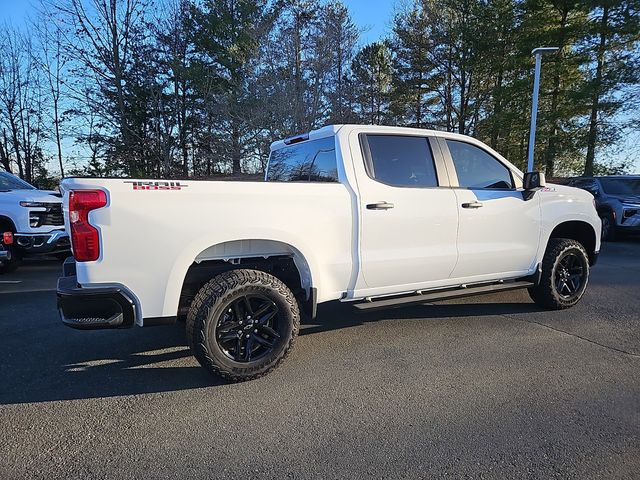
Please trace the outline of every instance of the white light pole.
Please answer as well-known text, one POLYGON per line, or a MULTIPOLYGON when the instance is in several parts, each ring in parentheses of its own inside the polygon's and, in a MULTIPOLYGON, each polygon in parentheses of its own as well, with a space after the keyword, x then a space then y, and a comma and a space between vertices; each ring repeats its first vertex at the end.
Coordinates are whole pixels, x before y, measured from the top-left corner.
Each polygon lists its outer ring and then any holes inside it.
POLYGON ((543 54, 554 53, 560 49, 557 47, 539 47, 541 48, 536 48, 532 51, 532 55, 535 55, 535 69, 531 118, 530 132, 528 150, 528 162, 527 171, 533 171, 534 166, 533 162, 534 158, 534 149, 538 102, 538 96, 540 79, 541 63, 541 58, 543 54))

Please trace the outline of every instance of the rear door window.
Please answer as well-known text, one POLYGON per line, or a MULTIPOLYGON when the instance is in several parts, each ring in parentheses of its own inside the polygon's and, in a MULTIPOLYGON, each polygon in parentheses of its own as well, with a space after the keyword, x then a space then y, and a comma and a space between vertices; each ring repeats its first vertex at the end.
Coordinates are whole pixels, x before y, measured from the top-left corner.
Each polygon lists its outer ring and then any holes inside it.
POLYGON ((437 187, 438 183, 434 161, 428 138, 419 136, 381 135, 366 134, 365 139, 364 150, 368 173, 373 178, 388 185, 402 187, 437 187))
POLYGON ((288 146, 272 151, 269 161, 266 180, 276 182, 339 182, 335 146, 335 137, 332 136, 315 140, 311 140, 288 146))

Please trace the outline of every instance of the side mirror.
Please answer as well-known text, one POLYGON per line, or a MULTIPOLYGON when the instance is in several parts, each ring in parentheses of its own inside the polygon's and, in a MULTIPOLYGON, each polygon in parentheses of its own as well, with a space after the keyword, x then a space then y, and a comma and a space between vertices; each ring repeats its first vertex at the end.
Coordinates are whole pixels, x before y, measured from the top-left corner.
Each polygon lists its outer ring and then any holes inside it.
POLYGON ((523 179, 523 187, 525 191, 530 191, 541 188, 545 187, 546 185, 545 175, 542 172, 525 172, 523 179))
POLYGON ((544 173, 538 172, 525 172, 523 179, 523 187, 524 191, 522 192, 524 201, 532 199, 536 191, 546 186, 546 182, 544 173))

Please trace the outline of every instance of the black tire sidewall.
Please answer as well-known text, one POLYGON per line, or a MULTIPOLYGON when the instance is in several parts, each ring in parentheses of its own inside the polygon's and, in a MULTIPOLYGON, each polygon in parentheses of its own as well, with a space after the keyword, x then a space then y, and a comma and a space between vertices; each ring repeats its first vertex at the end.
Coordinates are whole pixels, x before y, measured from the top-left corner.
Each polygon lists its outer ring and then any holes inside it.
POLYGON ((21 255, 17 248, 13 245, 5 245, 4 249, 11 252, 11 260, 4 260, 0 267, 0 274, 10 273, 16 270, 20 265, 22 261, 21 255))
POLYGON ((206 335, 209 354, 215 359, 216 363, 235 375, 252 375, 270 368, 282 356, 290 341, 294 324, 294 318, 287 301, 279 292, 257 285, 253 285, 233 289, 217 301, 215 306, 211 309, 203 327, 208 331, 206 335), (257 294, 265 296, 274 302, 278 308, 278 332, 282 337, 277 348, 265 356, 255 361, 244 363, 236 362, 224 354, 217 342, 215 336, 216 325, 220 317, 228 307, 229 303, 243 294, 257 294))
POLYGON ((603 241, 614 241, 616 234, 616 228, 615 221, 610 213, 600 218, 603 226, 601 236, 603 241), (608 228, 605 229, 605 221, 607 222, 608 228))
MULTIPOLYGON (((190 343, 196 357, 200 363, 215 374, 236 381, 252 379, 263 375, 275 367, 286 355, 291 348, 299 327, 299 312, 295 298, 289 289, 278 279, 260 271, 257 278, 242 284, 225 282, 228 275, 223 275, 220 283, 196 311, 190 313, 187 322, 193 322, 192 335, 190 343), (221 349, 216 340, 215 333, 217 322, 234 299, 247 294, 255 294, 267 297, 278 306, 278 332, 281 336, 277 348, 258 360, 244 363, 235 361, 227 356, 221 349)), ((215 277, 209 284, 216 285, 215 277)))
POLYGON ((580 243, 573 240, 565 239, 553 239, 550 243, 543 262, 543 272, 541 284, 536 288, 536 292, 533 299, 547 307, 554 309, 562 309, 571 307, 578 303, 584 294, 588 284, 590 272, 588 258, 586 252, 580 243), (555 280, 555 274, 561 259, 569 252, 575 253, 580 259, 584 268, 586 269, 586 276, 580 288, 579 294, 570 299, 563 298, 556 289, 555 280))

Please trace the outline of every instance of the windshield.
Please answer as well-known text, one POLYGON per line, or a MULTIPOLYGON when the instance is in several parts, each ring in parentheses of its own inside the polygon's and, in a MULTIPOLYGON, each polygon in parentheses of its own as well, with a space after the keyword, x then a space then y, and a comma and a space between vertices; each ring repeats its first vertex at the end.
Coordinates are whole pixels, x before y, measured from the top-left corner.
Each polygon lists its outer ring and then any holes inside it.
POLYGON ((603 189, 607 194, 614 195, 640 195, 640 178, 600 178, 603 189))
POLYGON ((0 172, 0 190, 30 190, 35 189, 35 187, 15 176, 7 172, 0 172))

